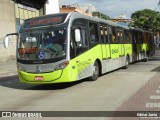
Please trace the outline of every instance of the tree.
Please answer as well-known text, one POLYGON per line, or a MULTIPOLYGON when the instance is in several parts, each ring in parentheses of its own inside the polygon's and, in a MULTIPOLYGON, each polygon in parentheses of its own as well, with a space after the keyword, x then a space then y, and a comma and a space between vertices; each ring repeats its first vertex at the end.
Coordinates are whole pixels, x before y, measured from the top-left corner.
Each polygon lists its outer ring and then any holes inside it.
POLYGON ((103 19, 109 20, 110 18, 110 17, 102 13, 98 12, 92 12, 92 15, 95 16, 96 16, 103 19))
POLYGON ((131 19, 132 18, 134 22, 131 23, 131 26, 140 28, 150 31, 154 31, 152 32, 156 31, 160 31, 160 13, 156 11, 148 9, 144 9, 144 10, 137 11, 131 15, 131 19))

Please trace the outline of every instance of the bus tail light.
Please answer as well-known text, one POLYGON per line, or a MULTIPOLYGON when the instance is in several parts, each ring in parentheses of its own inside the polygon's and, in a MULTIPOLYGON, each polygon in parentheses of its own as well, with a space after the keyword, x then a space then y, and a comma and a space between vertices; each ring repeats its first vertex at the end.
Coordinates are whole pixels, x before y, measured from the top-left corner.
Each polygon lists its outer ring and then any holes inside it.
POLYGON ((66 61, 60 64, 55 67, 55 70, 64 69, 69 63, 69 61, 66 61))

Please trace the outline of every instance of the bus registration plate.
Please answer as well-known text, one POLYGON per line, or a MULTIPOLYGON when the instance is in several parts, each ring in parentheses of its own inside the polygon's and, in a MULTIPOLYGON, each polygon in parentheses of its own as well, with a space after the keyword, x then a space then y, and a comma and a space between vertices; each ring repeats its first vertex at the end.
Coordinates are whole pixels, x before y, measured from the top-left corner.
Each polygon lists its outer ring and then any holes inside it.
POLYGON ((35 79, 36 80, 41 80, 39 81, 43 80, 43 76, 35 76, 34 80, 35 79))

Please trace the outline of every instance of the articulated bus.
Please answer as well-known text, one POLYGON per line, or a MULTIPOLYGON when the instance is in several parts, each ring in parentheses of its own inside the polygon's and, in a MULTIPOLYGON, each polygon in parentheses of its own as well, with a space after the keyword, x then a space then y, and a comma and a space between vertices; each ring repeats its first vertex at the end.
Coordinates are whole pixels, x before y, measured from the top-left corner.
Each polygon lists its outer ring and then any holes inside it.
MULTIPOLYGON (((121 26, 115 23, 97 18, 88 16, 79 13, 73 12, 75 13, 64 13, 48 15, 29 19, 25 20, 18 34, 17 51, 17 59, 18 75, 21 82, 37 84, 55 83, 70 82, 80 80, 85 78, 89 78, 91 80, 96 80, 100 75, 113 70, 120 68, 127 68, 131 62, 134 62, 140 60, 147 60, 150 53, 153 49, 149 44, 152 43, 152 33, 142 30, 121 26)), ((13 35, 15 34, 9 34, 6 36, 13 35)))
POLYGON ((154 53, 154 51, 155 47, 154 49, 153 33, 148 31, 145 31, 141 29, 137 28, 130 28, 130 29, 132 36, 132 44, 133 48, 132 51, 133 61, 137 61, 142 60, 147 61, 150 55, 151 57, 154 53))

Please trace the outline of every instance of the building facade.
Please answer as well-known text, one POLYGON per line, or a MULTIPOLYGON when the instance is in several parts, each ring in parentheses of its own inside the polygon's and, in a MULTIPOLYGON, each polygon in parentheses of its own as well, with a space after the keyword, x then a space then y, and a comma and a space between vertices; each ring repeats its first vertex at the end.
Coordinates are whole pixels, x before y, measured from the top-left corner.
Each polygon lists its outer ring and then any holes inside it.
POLYGON ((0 0, 0 29, 0 52, 1 50, 0 59, 0 63, 15 60, 16 56, 16 36, 10 36, 9 39, 9 44, 8 48, 5 48, 4 45, 4 38, 6 34, 10 33, 14 33, 19 31, 20 27, 20 26, 26 18, 27 19, 33 17, 44 15, 44 8, 43 8, 39 10, 29 7, 23 5, 16 2, 12 0, 0 0))
POLYGON ((44 15, 44 8, 43 8, 39 10, 38 10, 34 8, 29 7, 18 3, 15 3, 15 12, 16 24, 16 28, 18 32, 20 27, 23 23, 25 21, 23 20, 30 18, 44 15))
POLYGON ((0 62, 7 62, 7 61, 15 59, 15 53, 16 55, 15 50, 16 42, 15 38, 9 38, 9 49, 4 48, 3 41, 4 36, 8 33, 11 33, 16 32, 16 26, 15 9, 15 2, 10 0, 0 0, 0 7, 1 5, 0 10, 1 8, 0 17, 0 28, 1 26, 0 33, 0 48, 1 52, 0 57, 0 62))

